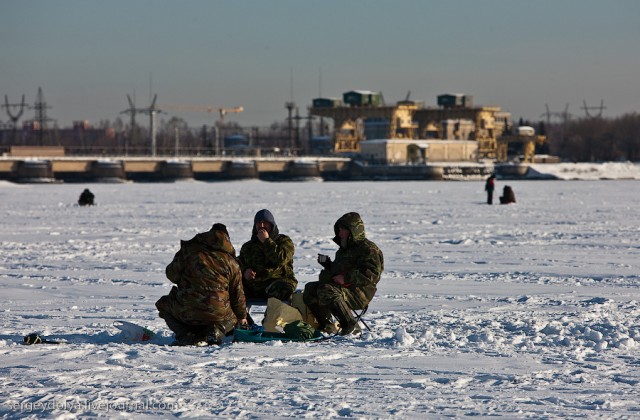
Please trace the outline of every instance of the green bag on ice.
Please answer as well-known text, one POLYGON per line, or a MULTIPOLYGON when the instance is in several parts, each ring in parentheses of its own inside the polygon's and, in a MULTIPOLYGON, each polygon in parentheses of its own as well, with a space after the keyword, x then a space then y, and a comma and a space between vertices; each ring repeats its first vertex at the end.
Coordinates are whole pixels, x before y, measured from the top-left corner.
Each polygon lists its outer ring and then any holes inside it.
POLYGON ((295 339, 307 340, 312 338, 315 336, 316 330, 314 327, 309 324, 302 321, 294 321, 289 323, 284 326, 284 332, 287 337, 295 339))

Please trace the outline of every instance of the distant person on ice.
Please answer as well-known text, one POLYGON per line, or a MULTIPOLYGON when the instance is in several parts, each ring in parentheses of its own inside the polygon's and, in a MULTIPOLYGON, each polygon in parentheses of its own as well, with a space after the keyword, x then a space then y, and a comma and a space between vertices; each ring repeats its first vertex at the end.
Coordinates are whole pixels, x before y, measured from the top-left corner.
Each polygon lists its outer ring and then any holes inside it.
POLYGON ((495 178, 496 178, 495 174, 491 174, 487 179, 485 183, 485 190, 487 193, 487 204, 491 205, 493 201, 493 195, 495 187, 495 178))
POLYGON ((500 202, 501 204, 505 204, 516 203, 515 195, 512 188, 509 186, 505 186, 503 189, 503 194, 500 198, 500 202))
POLYGON ((298 284, 294 275, 293 268, 294 244, 288 236, 280 233, 272 213, 265 208, 256 213, 253 224, 251 239, 242 245, 239 256, 239 261, 242 272, 243 287, 247 298, 256 298, 260 299, 274 297, 283 301, 289 301, 298 284))
POLYGON ((81 194, 78 200, 78 204, 81 206, 94 205, 94 200, 95 196, 94 195, 89 189, 85 189, 81 194))
POLYGON ((207 232, 199 233, 189 241, 181 241, 180 249, 166 268, 166 276, 175 285, 167 296, 163 296, 155 303, 160 315, 175 334, 175 345, 219 345, 226 334, 232 331, 237 324, 246 325, 246 302, 242 287, 241 272, 225 225, 217 223, 207 232))
POLYGON ((331 317, 334 316, 340 323, 340 335, 350 334, 358 324, 351 311, 365 309, 376 293, 379 280, 384 269, 383 254, 376 244, 366 238, 364 224, 359 214, 354 212, 345 214, 336 221, 334 228, 335 236, 332 240, 339 246, 333 262, 327 255, 318 255, 318 262, 324 267, 319 276, 319 281, 307 283, 304 290, 303 299, 305 303, 314 315, 319 324, 319 329, 329 332, 334 332, 331 317))

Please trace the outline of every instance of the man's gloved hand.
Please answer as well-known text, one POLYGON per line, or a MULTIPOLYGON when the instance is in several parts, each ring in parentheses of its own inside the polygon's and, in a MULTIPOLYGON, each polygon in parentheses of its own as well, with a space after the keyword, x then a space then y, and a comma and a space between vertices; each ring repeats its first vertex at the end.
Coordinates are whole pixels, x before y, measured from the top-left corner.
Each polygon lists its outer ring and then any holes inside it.
POLYGON ((325 269, 329 269, 331 267, 332 261, 330 257, 326 255, 322 254, 318 254, 318 258, 317 259, 318 263, 324 267, 325 269))

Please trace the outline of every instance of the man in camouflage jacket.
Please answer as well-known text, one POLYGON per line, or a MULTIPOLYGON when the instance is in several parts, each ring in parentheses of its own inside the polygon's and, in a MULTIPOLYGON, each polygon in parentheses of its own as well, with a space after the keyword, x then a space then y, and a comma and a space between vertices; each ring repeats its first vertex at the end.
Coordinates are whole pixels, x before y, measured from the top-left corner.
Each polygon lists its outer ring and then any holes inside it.
POLYGON ((278 227, 270 210, 264 209, 257 212, 254 218, 251 240, 242 245, 239 257, 239 261, 242 274, 243 287, 247 298, 265 298, 274 297, 284 301, 289 300, 298 283, 294 276, 293 267, 294 245, 289 237, 279 232, 278 227))
POLYGON ((340 324, 340 334, 345 335, 351 333, 355 328, 357 323, 352 314, 352 310, 366 308, 375 295, 380 278, 384 268, 383 254, 376 244, 366 238, 364 224, 359 214, 354 212, 345 214, 337 220, 334 226, 335 237, 333 239, 340 247, 336 253, 334 262, 328 256, 319 256, 319 262, 323 267, 318 282, 310 282, 305 287, 303 297, 304 302, 314 314, 319 324, 321 329, 326 329, 331 323, 331 315, 335 316, 340 324))
POLYGON ((220 344, 224 335, 232 330, 237 323, 246 324, 246 302, 242 287, 241 274, 235 255, 235 250, 231 243, 225 226, 221 224, 214 224, 210 231, 198 234, 189 241, 181 241, 180 249, 166 268, 166 276, 175 285, 167 296, 163 296, 155 303, 161 318, 165 319, 168 326, 175 333, 177 345, 188 345, 206 342, 210 344, 220 344))

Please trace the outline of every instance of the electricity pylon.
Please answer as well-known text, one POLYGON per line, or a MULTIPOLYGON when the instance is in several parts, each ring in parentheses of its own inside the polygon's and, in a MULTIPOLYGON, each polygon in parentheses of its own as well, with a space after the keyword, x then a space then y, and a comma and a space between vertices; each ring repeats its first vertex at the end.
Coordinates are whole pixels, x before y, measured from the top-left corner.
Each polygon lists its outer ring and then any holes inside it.
POLYGON ((5 104, 1 106, 6 109, 7 116, 10 118, 12 126, 13 136, 13 142, 16 143, 17 141, 17 132, 18 122, 24 111, 28 106, 25 102, 25 95, 22 95, 21 103, 15 104, 9 103, 8 97, 9 96, 5 95, 5 104), (14 114, 11 110, 13 108, 18 108, 18 111, 14 114))
POLYGON ((44 133, 47 128, 47 122, 51 121, 55 121, 47 116, 46 110, 52 108, 46 104, 41 86, 39 87, 37 97, 33 107, 35 110, 35 116, 33 121, 39 125, 39 133, 40 145, 44 145, 43 144, 44 133))
POLYGON ((125 155, 129 154, 128 153, 128 146, 130 142, 133 142, 135 133, 136 123, 135 119, 136 115, 139 111, 135 106, 135 90, 133 94, 133 100, 129 94, 126 95, 129 104, 129 108, 119 113, 124 114, 129 114, 130 118, 130 128, 129 141, 125 141, 125 155))
POLYGON ((564 124, 571 118, 571 114, 568 112, 569 104, 566 104, 565 108, 563 112, 551 112, 548 105, 546 104, 545 103, 546 111, 543 115, 542 113, 540 117, 546 117, 547 126, 548 125, 550 125, 551 119, 551 117, 556 117, 560 119, 563 123, 564 124))
POLYGON ((602 99, 601 102, 600 106, 587 106, 587 105, 586 101, 583 101, 583 106, 581 109, 585 111, 586 116, 589 118, 600 118, 602 115, 604 109, 607 109, 604 105, 604 101, 602 99), (595 116, 590 114, 589 110, 598 110, 598 112, 595 116))

